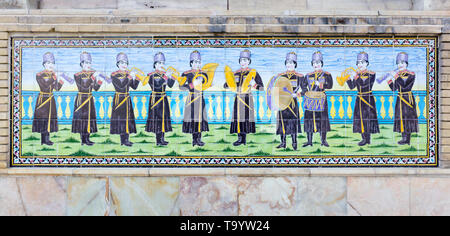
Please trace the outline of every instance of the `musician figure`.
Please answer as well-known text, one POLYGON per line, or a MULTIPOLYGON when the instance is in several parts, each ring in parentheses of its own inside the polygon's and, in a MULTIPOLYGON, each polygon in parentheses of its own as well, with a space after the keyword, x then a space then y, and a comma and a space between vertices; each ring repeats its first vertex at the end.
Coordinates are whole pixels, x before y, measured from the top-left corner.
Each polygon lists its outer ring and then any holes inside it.
POLYGON ((408 53, 402 52, 397 55, 396 61, 398 68, 398 72, 393 71, 391 74, 394 79, 389 79, 388 84, 392 91, 398 91, 398 97, 396 101, 395 109, 395 113, 394 132, 402 133, 402 140, 397 143, 400 145, 410 145, 411 133, 417 133, 419 129, 418 124, 418 119, 416 107, 416 103, 414 97, 412 93, 412 89, 414 85, 415 79, 415 73, 407 70, 408 64, 408 53))
POLYGON ((133 143, 129 141, 129 134, 136 133, 136 126, 134 113, 130 93, 130 88, 137 90, 140 81, 136 79, 134 71, 130 72, 128 69, 128 56, 124 53, 119 53, 116 57, 116 64, 119 70, 111 74, 111 79, 116 92, 113 101, 110 129, 110 134, 119 134, 121 138, 121 145, 132 147, 133 143))
POLYGON ((57 72, 56 74, 55 69, 55 58, 53 54, 48 52, 43 55, 43 63, 44 70, 36 75, 36 79, 38 84, 40 88, 40 92, 36 103, 32 127, 32 132, 41 133, 41 145, 48 145, 50 146, 54 144, 50 139, 50 133, 58 132, 58 124, 57 117, 56 104, 53 93, 53 90, 60 91, 64 83, 62 80, 58 80, 57 72))
POLYGON ((171 116, 170 107, 166 93, 166 87, 172 88, 175 82, 175 80, 170 73, 166 73, 163 68, 165 64, 165 55, 159 51, 154 57, 154 62, 153 66, 155 71, 149 74, 149 84, 152 90, 149 106, 149 113, 146 125, 146 131, 151 132, 156 134, 156 142, 157 146, 165 146, 169 144, 164 138, 166 132, 172 132, 171 116))
POLYGON ((81 144, 91 146, 96 144, 90 140, 90 134, 95 133, 98 131, 97 127, 95 103, 93 98, 92 91, 98 91, 102 85, 102 81, 97 79, 99 74, 92 69, 92 58, 90 54, 84 51, 80 56, 80 64, 82 71, 74 75, 74 78, 79 91, 75 103, 72 124, 72 133, 79 133, 81 138, 81 144))
POLYGON ((185 83, 182 86, 180 83, 180 90, 190 91, 186 100, 184 113, 184 117, 182 129, 183 133, 188 133, 192 134, 192 146, 203 146, 206 144, 201 140, 202 136, 202 132, 206 132, 209 131, 209 127, 206 110, 206 103, 203 95, 202 84, 206 83, 208 79, 208 74, 201 70, 201 55, 199 51, 193 51, 190 55, 190 62, 191 70, 184 72, 181 76, 187 78, 185 83))
POLYGON ((353 126, 353 133, 361 133, 362 141, 358 143, 359 146, 363 146, 371 143, 371 134, 380 133, 378 121, 377 111, 375 98, 372 91, 373 86, 375 82, 376 76, 375 72, 370 71, 366 68, 369 66, 369 57, 367 53, 363 52, 358 54, 356 64, 358 68, 357 72, 352 72, 350 79, 346 82, 351 90, 356 88, 358 91, 354 109, 353 126))
POLYGON ((313 133, 321 133, 321 145, 324 146, 329 147, 329 144, 327 142, 327 132, 331 131, 329 118, 328 111, 328 104, 327 99, 324 93, 326 89, 332 89, 333 85, 333 81, 332 76, 329 72, 323 71, 323 56, 321 52, 315 52, 312 56, 311 64, 315 71, 306 75, 301 84, 303 97, 308 91, 317 92, 321 92, 325 96, 324 100, 323 111, 319 111, 305 110, 304 129, 307 134, 307 141, 302 147, 313 146, 313 133))
MULTIPOLYGON (((259 91, 264 91, 264 84, 258 72, 249 68, 251 61, 251 53, 249 50, 245 50, 240 53, 239 63, 242 68, 234 73, 237 88, 236 91, 232 120, 230 130, 230 134, 238 134, 238 140, 232 144, 235 146, 246 145, 247 141, 247 134, 256 133, 256 127, 254 105, 254 101, 251 89, 253 88, 259 91)), ((226 82, 223 88, 228 89, 229 87, 226 82)))
POLYGON ((277 116, 277 135, 281 135, 281 144, 276 148, 286 148, 287 144, 287 135, 291 135, 292 139, 292 145, 294 150, 297 150, 298 146, 297 138, 297 134, 301 132, 301 125, 299 111, 299 107, 297 97, 297 93, 301 88, 300 84, 303 79, 303 75, 294 71, 297 67, 297 54, 294 52, 289 52, 286 57, 285 64, 287 71, 283 73, 278 76, 279 78, 283 77, 288 79, 290 81, 293 88, 292 99, 288 107, 284 110, 278 111, 277 116))

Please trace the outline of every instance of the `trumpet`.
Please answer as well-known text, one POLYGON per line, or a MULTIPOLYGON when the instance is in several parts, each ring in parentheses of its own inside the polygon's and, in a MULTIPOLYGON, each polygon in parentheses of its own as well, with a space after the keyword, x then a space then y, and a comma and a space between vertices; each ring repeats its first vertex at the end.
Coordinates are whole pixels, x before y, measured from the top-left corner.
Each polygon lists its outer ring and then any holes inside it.
POLYGON ((344 85, 347 81, 351 75, 349 73, 350 70, 353 70, 356 74, 357 70, 352 67, 347 68, 345 71, 343 71, 339 77, 338 75, 336 79, 337 81, 340 86, 344 86, 344 85))
POLYGON ((174 78, 178 81, 180 85, 182 85, 186 82, 187 78, 188 77, 181 77, 180 74, 174 67, 170 66, 168 68, 162 67, 163 70, 167 73, 171 73, 173 78, 174 78))
POLYGON ((134 67, 131 69, 127 71, 130 72, 130 73, 134 71, 138 72, 136 73, 136 77, 141 81, 144 86, 148 84, 149 80, 150 77, 145 75, 145 73, 143 71, 136 67, 134 67))

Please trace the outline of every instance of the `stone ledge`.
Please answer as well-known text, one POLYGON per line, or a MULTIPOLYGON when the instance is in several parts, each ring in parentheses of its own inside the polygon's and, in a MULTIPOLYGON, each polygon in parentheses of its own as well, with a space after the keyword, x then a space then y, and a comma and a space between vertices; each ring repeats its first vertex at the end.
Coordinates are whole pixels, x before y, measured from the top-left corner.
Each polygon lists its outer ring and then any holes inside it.
MULTIPOLYGON (((146 16, 150 15, 161 16, 213 16, 220 15, 231 16, 235 15, 240 16, 244 15, 267 16, 290 16, 294 15, 303 16, 399 16, 412 17, 421 16, 425 17, 436 16, 449 16, 450 14, 448 11, 398 11, 392 10, 374 11, 359 11, 351 10, 347 11, 339 10, 278 10, 274 9, 262 10, 222 10, 200 9, 189 9, 185 10, 175 9, 162 9, 130 10, 119 10, 97 9, 83 9, 82 11, 84 15, 92 15, 96 16, 100 15, 105 16, 146 16)), ((6 10, 2 9, 0 12, 1 15, 15 15, 19 16, 28 15, 49 15, 60 16, 73 15, 80 16, 80 9, 66 9, 16 10, 6 10)))
POLYGON ((327 176, 332 177, 386 177, 409 176, 415 177, 424 176, 428 176, 432 177, 437 176, 450 177, 450 169, 436 168, 367 168, 284 168, 277 169, 267 168, 168 168, 146 169, 127 169, 118 168, 110 169, 88 168, 84 169, 62 168, 10 168, 8 169, 0 170, 0 175, 19 176, 34 176, 38 175, 47 176, 87 176, 101 177, 110 176, 133 177, 155 177, 198 176, 239 176, 244 177, 259 176, 263 177, 278 176, 295 176, 318 177, 323 177, 327 176))
MULTIPOLYGON (((54 24, 50 25, 32 24, 0 24, 0 30, 11 32, 59 32, 63 33, 90 32, 100 33, 99 30, 101 26, 101 31, 106 33, 111 32, 124 33, 128 32, 157 33, 229 33, 255 33, 276 34, 280 33, 293 34, 307 33, 316 34, 333 35, 337 33, 349 35, 352 34, 400 34, 433 35, 442 33, 442 25, 343 25, 326 25, 321 24, 315 25, 300 25, 294 24, 290 25, 274 24, 233 24, 228 25, 224 24, 129 24, 105 24, 101 25, 81 24, 54 24)), ((443 44, 444 50, 448 48, 443 44)))
POLYGON ((335 16, 331 15, 323 16, 301 16, 297 15, 281 16, 273 16, 269 15, 259 16, 244 14, 235 16, 223 15, 193 16, 183 16, 178 15, 169 17, 163 16, 132 16, 128 15, 124 16, 101 16, 83 15, 74 17, 68 16, 51 16, 47 15, 37 16, 0 16, 0 23, 33 24, 122 24, 125 19, 129 25, 138 24, 284 24, 313 25, 319 24, 342 25, 366 24, 373 25, 445 25, 445 20, 441 17, 430 16, 426 17, 412 17, 390 16, 372 16, 368 15, 362 16, 335 16))

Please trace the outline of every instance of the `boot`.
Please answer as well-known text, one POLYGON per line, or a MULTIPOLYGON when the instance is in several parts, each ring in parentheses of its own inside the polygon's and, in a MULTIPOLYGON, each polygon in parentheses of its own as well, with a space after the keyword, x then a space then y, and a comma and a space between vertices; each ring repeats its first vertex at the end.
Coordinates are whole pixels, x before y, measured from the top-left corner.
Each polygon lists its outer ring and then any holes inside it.
POLYGON ((159 146, 163 146, 161 142, 161 133, 156 133, 156 145, 159 146))
POLYGON ((161 133, 161 143, 165 146, 166 146, 170 143, 166 141, 165 141, 164 137, 165 139, 165 133, 161 133))
POLYGON ((323 133, 321 133, 321 143, 322 141, 321 145, 327 147, 329 147, 329 145, 327 141, 327 133, 325 132, 323 133))
POLYGON ((192 145, 194 148, 197 144, 197 133, 193 133, 192 136, 192 145))
POLYGON ((197 145, 201 147, 205 145, 205 143, 201 141, 202 134, 200 133, 198 133, 197 136, 197 145))
POLYGON ((312 141, 313 137, 313 133, 309 132, 307 134, 307 142, 303 144, 303 147, 312 146, 313 146, 313 142, 312 141))
POLYGON ((370 144, 370 133, 369 135, 369 139, 366 137, 368 137, 367 133, 363 133, 361 134, 362 138, 362 142, 361 140, 358 144, 360 146, 365 146, 366 144, 370 144))
POLYGON ((410 142, 411 134, 407 133, 402 133, 402 140, 397 143, 400 145, 406 145, 406 144, 410 145, 410 142))
POLYGON ((130 147, 134 144, 130 142, 129 139, 129 135, 127 134, 122 134, 121 137, 121 145, 124 145, 130 147))
POLYGON ((238 135, 238 140, 232 144, 235 146, 245 145, 246 143, 246 134, 241 133, 239 134, 238 135))
POLYGON ((80 134, 81 138, 81 142, 82 146, 85 145, 91 146, 94 145, 88 142, 88 138, 86 137, 89 137, 85 134, 80 134))
POLYGON ((286 141, 286 135, 282 134, 284 135, 281 135, 281 144, 275 148, 280 149, 282 149, 280 148, 286 149, 287 144, 286 141))
POLYGON ((54 143, 50 141, 50 134, 48 133, 42 133, 41 136, 41 145, 45 145, 43 144, 50 146, 52 146, 54 143))
POLYGON ((298 147, 297 134, 293 134, 292 137, 292 146, 294 150, 297 150, 298 147))
POLYGON ((370 133, 366 133, 366 142, 367 144, 371 144, 371 134, 370 133))
POLYGON ((93 142, 88 138, 90 138, 90 134, 88 133, 89 134, 85 134, 85 140, 87 144, 87 145, 91 146, 95 144, 95 142, 93 142))

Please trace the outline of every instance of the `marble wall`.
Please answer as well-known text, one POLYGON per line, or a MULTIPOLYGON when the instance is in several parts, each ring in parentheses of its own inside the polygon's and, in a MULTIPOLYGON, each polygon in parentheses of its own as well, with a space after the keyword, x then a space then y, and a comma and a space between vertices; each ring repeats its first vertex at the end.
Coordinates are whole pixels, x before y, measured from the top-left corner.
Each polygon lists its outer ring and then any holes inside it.
POLYGON ((361 216, 376 215, 450 215, 450 182, 448 178, 402 177, 290 177, 238 177, 234 176, 218 177, 94 177, 56 177, 0 177, 0 215, 59 215, 87 216, 91 215, 108 216, 146 215, 155 216, 180 216, 215 215, 232 216, 313 215, 361 216))

